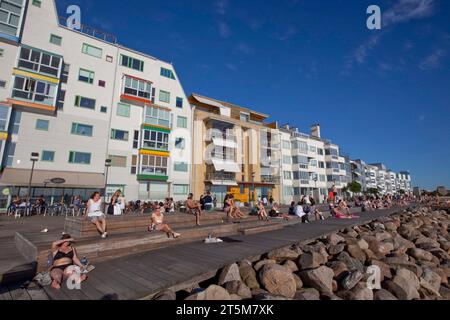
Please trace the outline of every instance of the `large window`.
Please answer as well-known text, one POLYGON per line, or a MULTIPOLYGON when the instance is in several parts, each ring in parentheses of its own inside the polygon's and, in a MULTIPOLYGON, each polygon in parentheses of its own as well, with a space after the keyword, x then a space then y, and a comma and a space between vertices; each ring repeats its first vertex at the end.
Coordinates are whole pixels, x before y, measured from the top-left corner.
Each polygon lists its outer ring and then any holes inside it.
POLYGON ((43 74, 49 75, 56 78, 59 78, 59 72, 61 68, 62 61, 61 57, 45 52, 39 50, 26 47, 22 47, 21 49, 19 61, 19 67, 43 74))
POLYGON ((308 153, 308 144, 305 142, 301 141, 297 141, 295 145, 296 145, 296 149, 301 153, 306 154, 308 153))
POLYGON ((176 100, 176 107, 179 108, 183 108, 183 98, 177 97, 176 100))
POLYGON ((161 126, 169 128, 170 127, 170 123, 171 117, 170 111, 164 109, 153 107, 147 107, 146 110, 145 123, 148 124, 161 126))
POLYGON ((150 82, 142 80, 127 76, 124 76, 124 94, 133 96, 150 100, 152 91, 150 82))
POLYGON ((100 58, 102 58, 102 49, 88 44, 83 44, 82 49, 82 53, 95 57, 100 58))
POLYGON ((291 145, 290 141, 284 140, 282 142, 282 148, 287 150, 291 149, 291 145))
POLYGON ((69 163, 74 164, 84 164, 89 165, 91 162, 91 154, 82 152, 71 151, 69 154, 69 163))
POLYGON ((94 79, 95 73, 92 71, 91 71, 84 69, 80 69, 79 74, 79 81, 87 83, 92 84, 94 83, 94 79))
POLYGON ((128 141, 129 137, 129 133, 130 132, 121 130, 113 129, 111 131, 111 139, 115 140, 124 141, 128 141))
POLYGON ((49 121, 47 120, 37 119, 36 124, 36 130, 43 131, 48 131, 49 129, 49 121))
POLYGON ((10 108, 2 106, 0 106, 0 131, 7 131, 8 129, 8 119, 10 108))
POLYGON ((186 197, 189 193, 189 185, 174 185, 173 191, 174 195, 186 195, 186 197))
POLYGON ((15 151, 16 147, 16 143, 10 142, 11 143, 7 143, 5 152, 7 157, 6 164, 6 166, 10 167, 13 166, 14 160, 15 151))
POLYGON ((5 33, 11 36, 18 37, 20 20, 22 14, 23 0, 0 0, 0 33, 5 33))
POLYGON ((179 162, 175 162, 174 165, 174 171, 177 172, 188 172, 188 165, 187 163, 179 162))
POLYGON ((288 171, 284 171, 284 179, 287 180, 292 180, 292 172, 288 171))
POLYGON ((88 109, 95 110, 96 102, 96 100, 95 99, 85 98, 87 97, 76 96, 75 101, 75 106, 88 109))
POLYGON ((121 55, 121 65, 135 70, 142 71, 144 70, 144 62, 135 58, 129 57, 130 56, 121 55))
POLYGON ((75 135, 77 135, 91 137, 93 136, 93 126, 76 123, 72 123, 71 133, 75 135))
POLYGON ((13 88, 12 97, 18 99, 27 100, 41 104, 49 105, 51 106, 55 104, 55 100, 57 93, 57 87, 56 85, 39 80, 33 79, 28 77, 16 76, 14 80, 14 84, 13 88))
POLYGON ((161 90, 160 91, 159 99, 161 102, 170 103, 170 92, 165 91, 161 90))
POLYGON ((129 118, 130 116, 130 109, 131 109, 130 105, 121 103, 118 103, 117 110, 117 115, 122 117, 126 117, 129 118))
POLYGON ((161 150, 168 151, 169 147, 169 134, 167 133, 150 130, 144 130, 143 147, 145 148, 161 150))
POLYGON ((175 80, 175 76, 173 72, 173 71, 170 70, 162 67, 160 72, 161 76, 171 79, 175 80))
POLYGON ((177 119, 177 127, 180 128, 187 128, 188 126, 188 121, 187 117, 178 116, 177 119))
POLYGON ((288 165, 292 164, 292 158, 289 156, 283 155, 283 164, 288 165))
POLYGON ((111 160, 111 166, 114 167, 126 168, 127 166, 127 157, 125 156, 109 155, 109 159, 111 160))
POLYGON ((168 158, 164 157, 149 155, 143 155, 141 159, 141 174, 146 175, 158 175, 167 176, 168 168, 168 158))
POLYGON ((41 157, 41 161, 46 162, 54 162, 55 154, 55 152, 53 151, 43 151, 41 157))
POLYGON ((62 37, 52 34, 50 36, 50 43, 60 46, 62 45, 62 37))

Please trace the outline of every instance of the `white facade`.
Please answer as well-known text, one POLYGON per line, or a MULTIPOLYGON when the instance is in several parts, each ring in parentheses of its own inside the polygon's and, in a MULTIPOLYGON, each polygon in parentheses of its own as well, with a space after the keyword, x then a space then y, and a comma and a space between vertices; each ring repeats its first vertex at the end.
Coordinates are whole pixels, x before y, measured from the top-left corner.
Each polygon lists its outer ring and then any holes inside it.
POLYGON ((16 42, 0 38, 1 57, 0 80, 7 80, 6 88, 0 88, 0 102, 21 122, 14 127, 11 120, 3 135, 7 147, 2 154, 4 171, 0 179, 2 187, 26 187, 23 181, 11 181, 11 177, 18 172, 23 173, 31 168, 30 152, 38 152, 42 157, 36 164, 37 180, 32 183, 36 189, 46 183, 37 179, 65 178, 65 173, 77 173, 77 181, 52 187, 69 189, 69 195, 76 195, 77 188, 100 189, 105 183, 105 159, 112 159, 112 166, 109 170, 107 190, 122 189, 129 200, 160 200, 169 196, 178 199, 186 199, 186 188, 190 182, 190 147, 191 111, 188 100, 172 65, 145 54, 122 47, 115 42, 113 37, 102 39, 59 25, 54 0, 42 0, 40 6, 35 6, 30 0, 23 21, 22 35, 16 42), (47 72, 41 70, 45 59, 50 59, 55 68, 47 72), (39 98, 37 92, 41 85, 47 92, 45 99, 39 98), (40 66, 31 63, 34 55, 40 55, 41 62, 40 66))

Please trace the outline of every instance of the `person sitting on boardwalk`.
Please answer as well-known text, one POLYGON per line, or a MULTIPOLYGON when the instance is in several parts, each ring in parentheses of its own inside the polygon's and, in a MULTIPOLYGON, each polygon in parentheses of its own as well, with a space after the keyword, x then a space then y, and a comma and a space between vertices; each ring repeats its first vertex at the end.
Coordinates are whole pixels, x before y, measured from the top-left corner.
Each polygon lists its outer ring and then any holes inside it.
POLYGON ((298 202, 295 212, 296 216, 302 219, 302 223, 309 223, 309 219, 308 214, 304 212, 303 205, 303 203, 302 202, 298 202))
POLYGON ((293 202, 291 202, 291 204, 289 208, 289 214, 290 216, 294 216, 296 215, 295 211, 296 213, 296 204, 293 200, 293 202))
MULTIPOLYGON (((78 257, 75 249, 72 245, 74 240, 70 235, 64 234, 60 241, 55 241, 52 245, 51 251, 53 263, 50 270, 50 275, 53 281, 51 285, 55 289, 60 289, 64 277, 70 277, 75 270, 71 270, 71 267, 76 266, 82 269, 85 267, 80 261, 78 257)), ((87 277, 83 274, 79 276, 81 281, 85 281, 87 277)))
POLYGON ((230 195, 229 200, 231 208, 230 213, 230 217, 234 219, 241 219, 245 217, 245 216, 241 211, 240 209, 236 204, 234 200, 234 196, 232 195, 230 195))
POLYGON ((214 208, 214 204, 213 197, 212 197, 210 192, 208 191, 203 199, 204 201, 204 206, 206 211, 212 211, 214 208))
POLYGON ((259 201, 258 206, 258 219, 260 220, 269 221, 269 219, 263 203, 262 201, 259 201))
POLYGON ((200 217, 203 213, 202 208, 201 210, 201 205, 197 203, 193 200, 194 197, 192 193, 190 193, 187 200, 186 205, 190 214, 194 214, 196 217, 196 225, 199 226, 200 226, 200 217))
POLYGON ((344 200, 339 200, 338 205, 339 208, 344 214, 349 215, 351 214, 350 209, 347 204, 344 200))
POLYGON ((289 215, 281 213, 280 209, 277 203, 274 203, 271 210, 270 209, 269 216, 272 217, 277 218, 281 218, 285 220, 290 220, 290 219, 289 215))
POLYGON ((107 227, 105 214, 101 211, 101 207, 102 203, 101 196, 99 192, 95 192, 91 197, 87 204, 87 207, 86 211, 87 215, 87 219, 93 223, 96 227, 98 231, 102 236, 104 240, 107 236, 106 228, 107 227))
POLYGON ((154 212, 151 217, 152 225, 151 230, 161 231, 166 233, 169 238, 172 237, 175 239, 179 238, 181 235, 177 233, 176 233, 166 224, 164 224, 164 216, 163 211, 165 211, 163 203, 159 203, 158 206, 154 212))

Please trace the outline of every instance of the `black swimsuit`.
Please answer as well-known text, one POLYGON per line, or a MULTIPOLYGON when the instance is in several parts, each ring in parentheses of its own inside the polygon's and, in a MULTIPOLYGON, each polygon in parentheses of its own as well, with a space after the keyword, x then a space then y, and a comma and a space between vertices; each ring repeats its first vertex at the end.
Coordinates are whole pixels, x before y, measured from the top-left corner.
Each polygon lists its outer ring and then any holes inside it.
POLYGON ((54 263, 59 260, 67 258, 71 260, 72 262, 69 264, 64 265, 60 266, 56 266, 51 269, 60 269, 63 271, 68 267, 72 265, 73 263, 74 254, 74 250, 73 249, 69 252, 67 253, 61 252, 59 249, 58 251, 53 258, 54 263))

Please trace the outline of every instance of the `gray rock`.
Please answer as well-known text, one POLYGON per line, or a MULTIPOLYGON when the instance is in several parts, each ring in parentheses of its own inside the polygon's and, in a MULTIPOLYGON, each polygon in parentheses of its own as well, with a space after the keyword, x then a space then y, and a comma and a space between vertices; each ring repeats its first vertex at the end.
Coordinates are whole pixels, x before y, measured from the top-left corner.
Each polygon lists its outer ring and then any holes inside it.
POLYGON ((354 272, 349 273, 345 276, 344 276, 340 282, 341 287, 346 290, 350 290, 354 288, 363 278, 363 274, 362 273, 358 271, 354 271, 354 272))
POLYGON ((295 262, 291 261, 292 260, 288 260, 282 265, 290 271, 294 273, 298 271, 299 270, 295 262))
POLYGON ((353 294, 353 300, 366 301, 374 300, 374 295, 372 290, 367 287, 367 284, 363 283, 358 283, 351 291, 353 294))
POLYGON ((334 274, 333 270, 325 266, 321 266, 320 268, 307 270, 300 273, 300 277, 305 285, 309 286, 318 290, 321 292, 333 292, 333 283, 332 285, 334 274))
POLYGON ((352 257, 362 262, 363 263, 365 263, 367 257, 366 256, 365 252, 356 244, 357 245, 348 245, 346 250, 350 255, 352 257))
POLYGON ((190 296, 185 300, 209 301, 214 301, 231 300, 231 297, 227 290, 219 286, 215 285, 212 285, 205 290, 199 293, 190 296))
POLYGON ((361 261, 351 257, 350 256, 347 252, 343 252, 338 255, 337 260, 342 262, 345 263, 349 271, 353 271, 357 270, 361 272, 365 271, 364 270, 364 266, 361 261))
POLYGON ((320 300, 320 295, 319 291, 313 288, 304 288, 298 291, 297 291, 294 297, 294 300, 300 300, 315 301, 320 300))
POLYGON ((333 233, 327 238, 327 242, 331 245, 334 246, 339 244, 345 242, 345 239, 341 236, 335 233, 333 233))
POLYGON ((268 259, 270 260, 274 260, 278 262, 282 262, 286 260, 296 260, 299 256, 299 254, 295 251, 288 248, 282 248, 284 249, 280 249, 272 251, 268 254, 268 259))
POLYGON ((257 279, 257 276, 255 271, 251 265, 242 265, 239 269, 240 275, 241 277, 243 282, 251 289, 259 289, 260 287, 259 283, 257 279))
POLYGON ((434 293, 439 293, 440 288, 441 284, 441 276, 430 269, 429 268, 425 268, 421 278, 420 280, 421 285, 425 287, 430 288, 432 289, 434 293), (424 285, 424 284, 425 281, 430 286, 424 285))
POLYGON ((334 278, 339 278, 343 273, 348 271, 348 267, 347 266, 344 262, 340 261, 332 261, 327 264, 327 266, 333 270, 334 274, 334 278))
POLYGON ((238 295, 241 299, 251 299, 252 297, 252 293, 249 287, 244 284, 243 282, 237 281, 230 281, 225 284, 225 288, 231 295, 234 294, 238 295))
POLYGON ((230 281, 242 281, 240 274, 240 271, 238 266, 236 263, 223 268, 219 276, 219 285, 222 285, 230 281))
POLYGON ((430 253, 422 249, 418 248, 413 248, 408 251, 410 255, 416 259, 426 261, 430 261, 433 259, 433 255, 430 253))
POLYGON ((330 245, 328 249, 329 254, 334 255, 336 255, 344 251, 345 247, 345 244, 341 243, 340 244, 334 245, 330 245))
POLYGON ((321 253, 315 252, 311 252, 309 253, 305 253, 300 257, 299 262, 298 262, 301 269, 303 270, 317 268, 322 265, 326 263, 327 261, 326 257, 324 257, 321 253))
POLYGON ((293 274, 294 278, 296 282, 296 289, 299 290, 302 288, 303 288, 303 283, 301 279, 297 274, 293 274))
POLYGON ((386 284, 386 289, 395 295, 398 299, 403 300, 413 300, 420 299, 420 295, 418 291, 420 287, 420 282, 416 275, 412 272, 406 269, 398 269, 397 274, 392 281, 388 281, 386 284))
POLYGON ((262 260, 257 262, 254 266, 254 268, 257 272, 261 270, 263 266, 264 267, 267 264, 276 264, 276 261, 272 259, 265 259, 267 260, 262 260))
POLYGON ((384 289, 380 289, 382 290, 377 290, 374 295, 374 300, 383 301, 394 300, 398 300, 393 294, 388 291, 384 289))
POLYGON ((282 296, 288 298, 293 298, 295 294, 296 290, 297 284, 292 273, 287 270, 283 267, 279 265, 273 264, 268 264, 263 267, 259 273, 259 276, 261 283, 266 290, 270 293, 277 296, 282 296))

